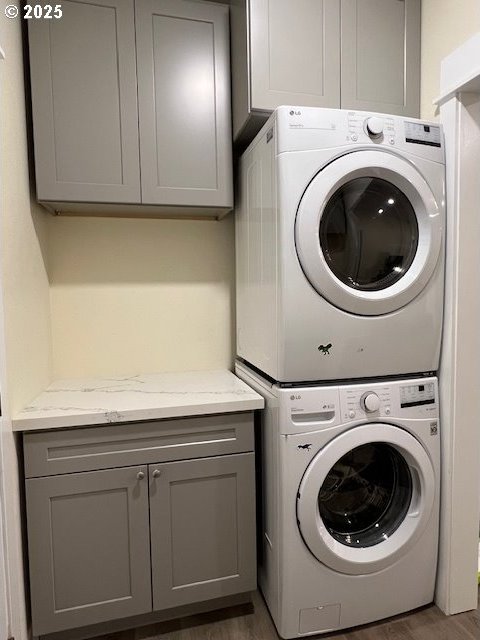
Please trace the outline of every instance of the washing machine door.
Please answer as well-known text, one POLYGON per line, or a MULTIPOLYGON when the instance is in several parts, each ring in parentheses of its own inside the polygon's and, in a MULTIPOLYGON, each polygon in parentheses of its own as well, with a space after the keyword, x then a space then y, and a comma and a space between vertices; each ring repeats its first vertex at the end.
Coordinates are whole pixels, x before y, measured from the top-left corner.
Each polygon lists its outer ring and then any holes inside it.
POLYGON ((435 494, 435 474, 428 454, 416 438, 401 428, 385 424, 373 423, 353 428, 334 439, 313 458, 302 479, 297 496, 297 520, 302 537, 313 555, 321 562, 338 572, 355 575, 372 573, 391 565, 402 555, 408 552, 425 530, 431 516, 435 494))
POLYGON ((432 275, 440 255, 442 234, 442 222, 439 206, 429 186, 418 170, 408 160, 384 151, 364 150, 343 155, 326 166, 313 178, 300 201, 295 224, 295 240, 298 257, 305 275, 317 292, 339 308, 358 315, 383 315, 394 311, 406 305, 420 293, 432 275))

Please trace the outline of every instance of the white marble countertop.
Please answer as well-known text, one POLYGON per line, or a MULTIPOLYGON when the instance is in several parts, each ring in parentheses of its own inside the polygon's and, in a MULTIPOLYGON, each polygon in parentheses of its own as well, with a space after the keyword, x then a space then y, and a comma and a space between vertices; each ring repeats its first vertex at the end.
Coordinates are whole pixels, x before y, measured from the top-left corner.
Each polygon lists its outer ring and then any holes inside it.
POLYGON ((12 423, 14 431, 23 431, 137 421, 253 410, 263 408, 264 402, 262 397, 229 371, 201 371, 166 373, 111 377, 105 378, 60 380, 53 383, 24 409, 14 416, 12 423))

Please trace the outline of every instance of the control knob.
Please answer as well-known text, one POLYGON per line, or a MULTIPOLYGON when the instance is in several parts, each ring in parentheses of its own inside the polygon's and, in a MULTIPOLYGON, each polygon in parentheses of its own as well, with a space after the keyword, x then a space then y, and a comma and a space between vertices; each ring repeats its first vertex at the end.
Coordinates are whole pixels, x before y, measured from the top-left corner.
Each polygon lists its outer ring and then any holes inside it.
POLYGON ((366 119, 365 124, 367 134, 372 138, 376 138, 382 135, 384 128, 384 119, 377 117, 373 116, 366 119))
POLYGON ((377 411, 380 407, 380 399, 376 393, 372 392, 366 392, 362 397, 361 401, 361 405, 366 412, 371 413, 377 411))

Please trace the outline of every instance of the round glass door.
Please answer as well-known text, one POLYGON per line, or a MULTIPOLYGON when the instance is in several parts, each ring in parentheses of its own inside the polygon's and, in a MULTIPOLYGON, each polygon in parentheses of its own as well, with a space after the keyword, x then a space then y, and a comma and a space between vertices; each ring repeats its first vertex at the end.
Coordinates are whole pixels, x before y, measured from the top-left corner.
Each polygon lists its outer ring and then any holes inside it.
POLYGON ((319 513, 328 531, 333 538, 345 545, 363 548, 379 544, 392 535, 398 528, 408 512, 413 492, 412 479, 408 465, 396 448, 384 443, 367 443, 350 451, 334 464, 328 473, 319 491, 318 498, 319 513))
POLYGON ((320 222, 319 233, 320 245, 327 264, 337 278, 350 287, 367 291, 377 291, 391 286, 408 271, 416 254, 418 243, 418 225, 414 209, 405 194, 393 184, 385 180, 373 177, 366 177, 354 179, 344 184, 335 192, 326 205, 320 222))
POLYGON ((357 575, 378 571, 390 565, 413 546, 430 522, 436 491, 434 470, 428 454, 416 438, 401 428, 386 424, 372 423, 352 428, 335 438, 319 451, 309 464, 299 486, 297 496, 297 520, 300 532, 307 547, 318 560, 338 572, 357 575))
POLYGON ((311 181, 305 191, 299 204, 295 221, 295 244, 299 262, 306 277, 317 292, 340 309, 359 315, 380 315, 393 312, 409 303, 423 290, 435 270, 441 250, 443 220, 433 193, 418 170, 406 160, 381 150, 362 150, 345 154, 324 167, 311 181))

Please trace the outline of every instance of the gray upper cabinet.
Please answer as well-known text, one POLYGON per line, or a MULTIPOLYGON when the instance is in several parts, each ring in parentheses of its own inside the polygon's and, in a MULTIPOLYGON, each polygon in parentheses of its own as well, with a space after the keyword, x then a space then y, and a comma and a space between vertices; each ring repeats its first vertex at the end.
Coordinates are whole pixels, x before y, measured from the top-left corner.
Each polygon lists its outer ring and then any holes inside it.
POLYGON ((254 453, 235 455, 167 463, 149 466, 150 482, 150 517, 151 527, 153 608, 157 610, 169 608, 256 589, 255 552, 255 520, 254 453))
POLYGON ((140 203, 140 171, 138 159, 138 127, 134 13, 133 0, 63 0, 62 5, 62 19, 40 20, 29 20, 29 35, 37 194, 39 200, 87 201, 117 203, 140 203))
POLYGON ((140 124, 140 151, 142 171, 142 201, 147 204, 231 207, 233 202, 232 186, 228 22, 228 7, 188 0, 136 0, 137 63, 140 124))
POLYGON ((132 467, 31 479, 26 482, 30 577, 33 629, 34 636, 152 611, 151 596, 147 466, 132 467))
POLYGON ((339 42, 339 14, 337 1, 322 0, 250 0, 250 66, 251 104, 254 109, 271 110, 285 103, 286 99, 305 106, 340 106, 340 96, 338 77, 340 71, 339 42))
POLYGON ((340 0, 232 0, 231 14, 232 36, 233 111, 234 138, 243 137, 251 129, 258 129, 266 114, 282 104, 296 104, 306 106, 319 106, 340 107, 340 0))
POLYGON ((232 0, 231 15, 233 109, 234 138, 243 144, 250 141, 273 109, 283 104, 366 110, 419 117, 420 21, 420 0, 253 0, 232 0))
POLYGON ((341 98, 342 108, 373 111, 418 117, 420 104, 420 39, 421 11, 420 0, 341 0, 341 39, 342 45, 341 68, 341 98))
POLYGON ((29 38, 37 193, 38 200, 54 212, 119 215, 221 217, 233 207, 231 139, 228 6, 193 0, 65 0, 62 4, 62 19, 29 20, 29 38))

